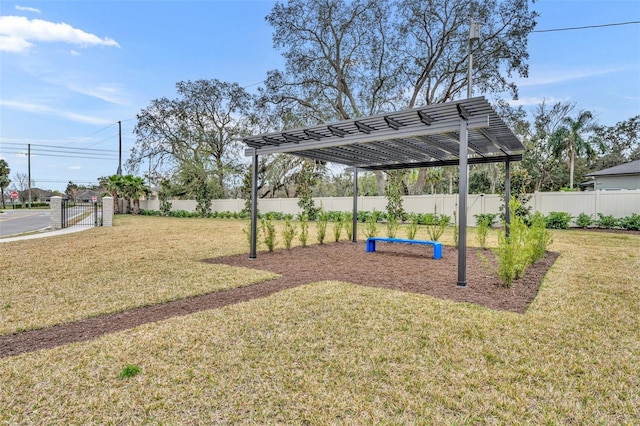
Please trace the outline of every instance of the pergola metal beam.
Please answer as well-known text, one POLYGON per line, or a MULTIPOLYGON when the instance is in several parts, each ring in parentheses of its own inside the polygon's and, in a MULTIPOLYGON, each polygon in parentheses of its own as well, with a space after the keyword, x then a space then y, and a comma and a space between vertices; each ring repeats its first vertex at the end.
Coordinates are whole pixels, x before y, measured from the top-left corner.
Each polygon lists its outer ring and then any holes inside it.
MULTIPOLYGON (((459 118, 439 122, 435 122, 429 126, 417 125, 405 126, 397 130, 388 128, 368 134, 364 133, 350 134, 334 125, 326 127, 335 135, 318 140, 312 139, 293 144, 285 144, 286 141, 280 141, 273 136, 262 135, 262 139, 270 145, 258 145, 249 138, 244 139, 245 143, 257 150, 258 155, 263 155, 275 153, 286 153, 351 145, 364 144, 378 141, 416 137, 442 134, 459 130, 459 118)), ((489 119, 488 114, 472 118, 468 121, 468 129, 473 130, 489 127, 489 119)))

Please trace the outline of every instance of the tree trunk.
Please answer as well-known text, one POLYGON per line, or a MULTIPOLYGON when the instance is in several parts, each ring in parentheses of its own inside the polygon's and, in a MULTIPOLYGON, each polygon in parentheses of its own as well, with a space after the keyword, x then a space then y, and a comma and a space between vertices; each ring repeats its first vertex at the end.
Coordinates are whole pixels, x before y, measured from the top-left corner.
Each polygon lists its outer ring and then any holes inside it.
POLYGON ((424 189, 426 182, 427 168, 420 168, 418 172, 418 176, 414 187, 414 195, 421 195, 424 193, 424 189))
POLYGON ((572 190, 573 187, 574 175, 574 160, 575 162, 574 154, 575 153, 571 152, 570 157, 570 179, 569 186, 572 190))
POLYGON ((377 184, 377 194, 378 196, 382 196, 384 195, 385 181, 384 172, 380 171, 375 171, 376 180, 377 184))

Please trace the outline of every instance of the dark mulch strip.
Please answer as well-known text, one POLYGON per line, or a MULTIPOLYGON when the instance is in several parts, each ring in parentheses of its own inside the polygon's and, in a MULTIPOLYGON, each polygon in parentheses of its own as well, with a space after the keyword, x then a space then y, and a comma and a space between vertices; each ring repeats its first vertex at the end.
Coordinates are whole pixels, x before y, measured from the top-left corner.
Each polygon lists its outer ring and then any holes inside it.
POLYGON ((536 295, 543 276, 559 255, 549 252, 543 260, 528 268, 524 276, 510 288, 503 288, 495 272, 495 260, 492 252, 473 249, 467 250, 467 288, 457 287, 457 249, 443 246, 443 259, 432 260, 432 249, 422 246, 378 243, 376 253, 366 253, 364 244, 341 242, 258 254, 258 259, 250 260, 246 254, 210 259, 205 262, 245 267, 275 272, 283 277, 244 287, 179 300, 162 304, 142 307, 123 312, 96 317, 42 329, 0 336, 0 358, 31 352, 75 342, 87 341, 106 334, 133 328, 140 325, 267 296, 280 291, 312 282, 331 280, 429 295, 438 298, 478 304, 494 309, 523 313, 536 295))

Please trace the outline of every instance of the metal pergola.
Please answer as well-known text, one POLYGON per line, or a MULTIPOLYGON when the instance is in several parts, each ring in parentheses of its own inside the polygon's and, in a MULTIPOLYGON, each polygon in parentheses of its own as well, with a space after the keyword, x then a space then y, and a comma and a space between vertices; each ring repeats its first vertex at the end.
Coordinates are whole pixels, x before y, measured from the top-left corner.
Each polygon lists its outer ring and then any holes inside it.
MULTIPOLYGON (((312 159, 336 163, 352 167, 354 171, 353 226, 353 242, 357 242, 357 171, 370 171, 459 165, 459 210, 458 287, 467 286, 466 276, 468 165, 504 162, 506 167, 505 186, 505 199, 510 200, 510 161, 521 161, 524 146, 503 121, 483 96, 462 100, 425 106, 388 113, 243 138, 243 142, 249 147, 244 153, 252 158, 252 201, 250 258, 256 259, 257 221, 257 189, 258 157, 265 154, 286 153, 312 159)), ((509 210, 506 202, 506 216, 509 221, 509 210)))

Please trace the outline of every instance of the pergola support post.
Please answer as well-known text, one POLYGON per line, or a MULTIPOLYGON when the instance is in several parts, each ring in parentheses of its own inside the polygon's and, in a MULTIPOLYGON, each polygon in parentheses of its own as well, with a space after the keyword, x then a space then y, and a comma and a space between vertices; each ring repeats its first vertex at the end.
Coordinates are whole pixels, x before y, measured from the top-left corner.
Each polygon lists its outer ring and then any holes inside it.
POLYGON ((510 237, 510 200, 511 196, 510 173, 510 160, 508 156, 505 161, 505 233, 506 237, 510 237))
POLYGON ((466 269, 467 230, 467 209, 468 187, 468 135, 467 120, 461 116, 460 121, 459 162, 459 209, 458 213, 459 219, 458 224, 459 228, 458 237, 459 235, 458 254, 458 271, 457 286, 463 288, 467 286, 466 269))
POLYGON ((250 238, 250 252, 249 259, 257 259, 257 192, 258 170, 258 156, 255 149, 253 149, 252 160, 251 178, 252 182, 251 195, 251 215, 250 238))
POLYGON ((357 244, 357 218, 358 208, 357 204, 358 194, 358 170, 355 166, 353 169, 353 201, 352 224, 352 242, 357 244))

